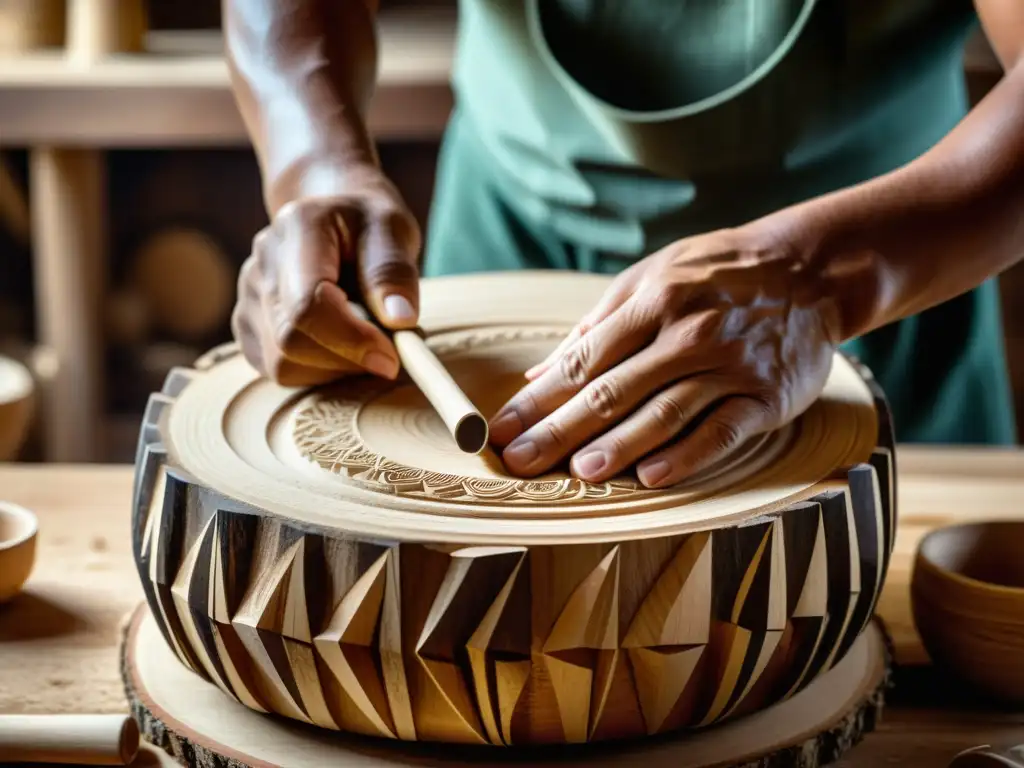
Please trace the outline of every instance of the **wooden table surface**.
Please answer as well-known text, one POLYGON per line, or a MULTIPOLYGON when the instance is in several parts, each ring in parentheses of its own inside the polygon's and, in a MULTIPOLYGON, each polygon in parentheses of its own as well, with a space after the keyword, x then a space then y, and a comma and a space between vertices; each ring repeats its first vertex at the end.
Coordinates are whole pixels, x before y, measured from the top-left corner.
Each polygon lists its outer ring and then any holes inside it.
MULTIPOLYGON (((119 627, 126 614, 143 599, 131 556, 129 538, 131 466, 0 465, 0 499, 22 504, 38 513, 40 526, 36 567, 23 593, 0 609, 0 713, 127 712, 118 672, 119 627)), ((899 524, 895 553, 879 610, 894 636, 898 663, 897 684, 880 727, 837 765, 844 768, 882 766, 943 767, 957 751, 979 744, 1024 743, 1024 712, 1001 711, 985 705, 929 664, 914 630, 909 608, 908 583, 916 543, 931 528, 969 519, 1024 517, 1024 451, 991 449, 969 450, 902 446, 899 454, 899 524)))

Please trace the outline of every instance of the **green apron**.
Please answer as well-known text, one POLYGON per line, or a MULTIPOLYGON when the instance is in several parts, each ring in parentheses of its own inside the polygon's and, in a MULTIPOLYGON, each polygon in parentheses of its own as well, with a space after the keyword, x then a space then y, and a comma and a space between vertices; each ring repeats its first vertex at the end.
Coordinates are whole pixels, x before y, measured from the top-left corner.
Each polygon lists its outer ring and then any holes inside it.
MULTIPOLYGON (((457 102, 441 151, 424 264, 425 276, 485 271, 549 268, 613 274, 674 240, 718 228, 736 226, 790 204, 886 173, 920 155, 952 129, 968 109, 961 59, 962 44, 976 21, 970 0, 462 0, 454 77, 457 102)), ((997 283, 994 279, 966 295, 848 343, 845 348, 871 368, 889 398, 899 441, 1012 444, 1016 441, 1010 386, 1005 361, 997 283)))

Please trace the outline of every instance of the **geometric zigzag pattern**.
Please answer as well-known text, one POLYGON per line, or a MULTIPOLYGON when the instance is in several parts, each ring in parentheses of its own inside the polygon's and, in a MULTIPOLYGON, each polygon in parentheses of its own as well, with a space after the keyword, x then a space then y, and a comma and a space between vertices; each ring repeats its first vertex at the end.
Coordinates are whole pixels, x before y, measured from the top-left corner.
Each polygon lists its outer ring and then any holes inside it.
POLYGON ((841 659, 870 620, 887 570, 895 531, 895 469, 891 450, 884 447, 816 497, 745 525, 666 538, 657 542, 547 547, 465 547, 358 541, 297 528, 198 486, 170 464, 159 440, 159 415, 189 378, 177 370, 150 403, 139 447, 133 538, 138 568, 152 613, 166 641, 183 664, 246 706, 319 726, 396 739, 501 745, 590 741, 641 736, 704 726, 741 716, 792 695, 841 659))

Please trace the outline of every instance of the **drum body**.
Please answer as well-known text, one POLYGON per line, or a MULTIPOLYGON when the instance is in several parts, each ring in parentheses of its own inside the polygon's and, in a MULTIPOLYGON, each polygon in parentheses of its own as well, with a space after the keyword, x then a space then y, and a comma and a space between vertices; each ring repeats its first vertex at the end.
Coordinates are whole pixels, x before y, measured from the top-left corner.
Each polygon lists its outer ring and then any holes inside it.
MULTIPOLYGON (((178 661, 247 707, 324 728, 408 741, 509 745, 593 742, 701 728, 742 717, 791 697, 840 661, 869 624, 887 571, 896 525, 894 440, 885 399, 865 369, 839 354, 820 400, 787 427, 750 441, 719 465, 674 488, 650 491, 629 477, 593 485, 559 473, 527 481, 507 476, 495 453, 462 454, 417 387, 403 377, 392 383, 362 376, 311 390, 284 388, 262 379, 230 344, 211 352, 189 370, 176 370, 150 401, 139 442, 133 514, 133 549, 151 614, 178 661)), ((523 383, 522 373, 545 356, 601 295, 608 278, 547 272, 453 277, 424 281, 422 326, 430 345, 474 404, 488 417, 523 383)))

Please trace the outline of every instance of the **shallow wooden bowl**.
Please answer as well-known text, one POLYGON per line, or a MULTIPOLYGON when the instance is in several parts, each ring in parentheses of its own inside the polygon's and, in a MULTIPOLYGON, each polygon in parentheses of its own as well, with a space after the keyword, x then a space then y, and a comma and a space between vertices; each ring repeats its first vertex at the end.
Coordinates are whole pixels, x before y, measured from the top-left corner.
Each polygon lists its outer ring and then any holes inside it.
MULTIPOLYGON (((839 354, 821 398, 792 424, 752 440, 728 459, 673 489, 648 490, 630 476, 591 485, 560 471, 529 480, 507 476, 495 451, 465 454, 412 381, 360 378, 310 390, 279 387, 258 376, 233 345, 210 352, 190 370, 174 370, 147 408, 137 455, 133 542, 138 571, 159 630, 181 663, 248 707, 318 726, 393 739, 505 745, 599 741, 699 728, 741 717, 793 696, 841 661, 867 627, 886 574, 896 523, 893 436, 884 400, 867 371, 839 354)), ((421 323, 428 345, 481 413, 488 418, 601 296, 609 278, 549 272, 456 277, 423 281, 421 323)))
POLYGON ((947 668, 988 695, 1017 704, 1024 703, 1024 531, 1024 521, 995 521, 958 525, 936 530, 925 537, 918 548, 911 583, 912 608, 917 629, 933 662, 947 668))
POLYGON ((27 509, 10 503, 0 502, 0 603, 8 601, 20 592, 23 585, 28 578, 34 566, 38 526, 36 516, 27 509))
POLYGON ((0 356, 0 461, 9 461, 16 458, 26 438, 34 409, 35 385, 29 370, 20 363, 8 357, 0 356))

